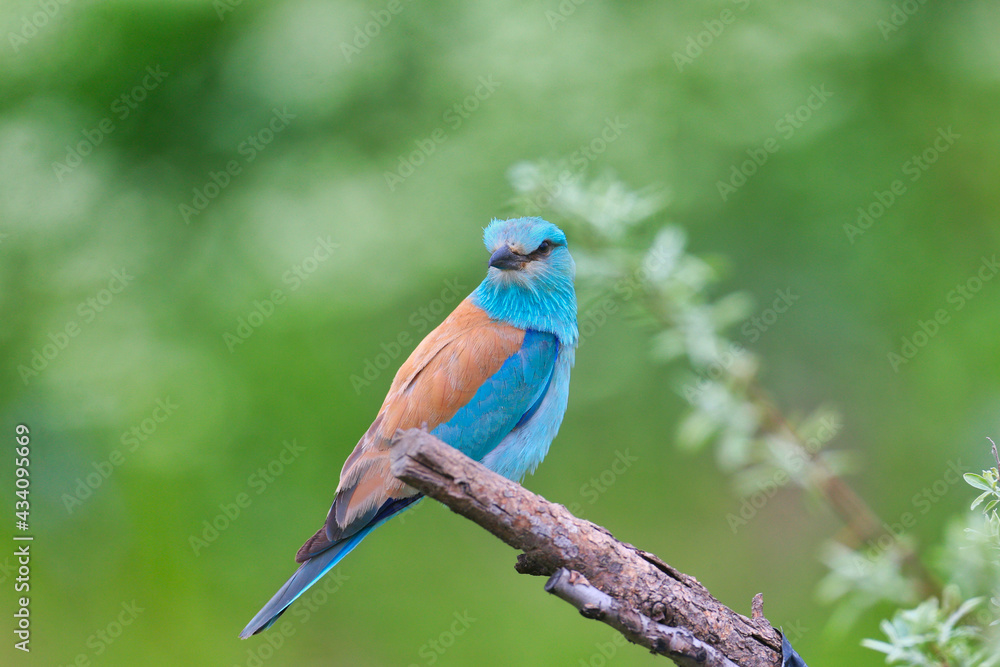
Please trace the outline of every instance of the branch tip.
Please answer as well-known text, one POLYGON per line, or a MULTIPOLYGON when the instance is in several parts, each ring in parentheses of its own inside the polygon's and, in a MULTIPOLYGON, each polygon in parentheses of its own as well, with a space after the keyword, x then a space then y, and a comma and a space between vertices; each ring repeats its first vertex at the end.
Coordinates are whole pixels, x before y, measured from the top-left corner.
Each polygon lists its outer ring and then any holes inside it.
POLYGON ((544 590, 572 604, 585 617, 601 621, 619 631, 626 638, 685 667, 777 667, 781 665, 781 635, 763 620, 762 595, 755 596, 752 620, 738 614, 718 601, 694 578, 675 569, 657 557, 616 539, 607 529, 573 516, 565 507, 550 502, 484 467, 425 431, 413 429, 397 434, 389 450, 391 473, 412 488, 447 505, 453 511, 473 521, 520 552, 515 568, 519 573, 550 576, 544 590))

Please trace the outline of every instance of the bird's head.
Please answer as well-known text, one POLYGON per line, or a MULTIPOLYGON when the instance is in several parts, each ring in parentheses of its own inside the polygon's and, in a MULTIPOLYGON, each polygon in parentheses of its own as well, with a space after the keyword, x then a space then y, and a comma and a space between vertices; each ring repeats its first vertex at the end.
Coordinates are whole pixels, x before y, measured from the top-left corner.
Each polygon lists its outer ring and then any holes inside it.
POLYGON ((493 220, 484 232, 484 242, 490 254, 487 276, 476 292, 476 301, 488 311, 494 318, 510 322, 522 327, 556 333, 565 342, 576 344, 576 300, 574 286, 575 265, 567 247, 566 234, 556 226, 536 216, 503 220, 493 220))
POLYGON ((528 217, 505 220, 495 220, 484 230, 484 243, 491 254, 487 279, 499 286, 515 284, 533 291, 547 291, 561 288, 568 281, 571 287, 576 267, 568 251, 566 237, 563 231, 551 223, 536 217, 528 217))

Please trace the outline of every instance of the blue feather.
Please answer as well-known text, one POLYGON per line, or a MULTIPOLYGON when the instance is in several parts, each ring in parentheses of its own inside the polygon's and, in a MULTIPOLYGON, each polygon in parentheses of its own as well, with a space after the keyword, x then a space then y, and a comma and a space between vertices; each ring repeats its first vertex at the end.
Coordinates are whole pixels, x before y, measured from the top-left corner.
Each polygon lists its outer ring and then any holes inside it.
POLYGON ((304 563, 298 569, 248 624, 240 634, 240 638, 244 639, 261 632, 273 625, 289 606, 355 548, 368 534, 394 516, 421 499, 422 494, 388 501, 381 508, 373 520, 364 528, 357 533, 333 545, 327 550, 315 556, 304 563))
MULTIPOLYGON (((525 330, 523 345, 478 390, 471 400, 459 409, 448 422, 435 428, 432 433, 458 450, 508 478, 519 479, 542 461, 561 423, 567 405, 569 378, 578 342, 577 307, 574 285, 575 265, 566 246, 566 235, 557 227, 537 217, 493 221, 484 231, 484 243, 491 254, 511 258, 512 262, 491 265, 484 280, 469 297, 494 320, 525 330)), ((386 501, 366 527, 307 560, 249 623, 239 637, 246 638, 267 629, 299 597, 348 554, 374 529, 419 499, 420 495, 386 501)))
POLYGON ((448 421, 432 430, 432 434, 475 460, 480 460, 500 443, 544 395, 553 371, 559 346, 554 334, 527 331, 520 350, 508 358, 497 372, 483 383, 471 400, 448 421))
POLYGON ((354 535, 304 563, 297 570, 262 609, 257 613, 240 634, 240 638, 245 639, 269 628, 289 606, 356 547, 377 525, 373 523, 354 535))
POLYGON ((523 254, 536 250, 545 239, 555 246, 545 261, 530 262, 522 271, 505 271, 492 266, 488 271, 487 276, 471 295, 472 301, 487 312, 491 318, 526 330, 554 333, 562 344, 574 347, 578 344, 577 305, 574 287, 575 264, 567 248, 565 235, 558 227, 539 218, 519 218, 510 220, 495 220, 484 230, 484 241, 491 254, 505 245, 523 254))
MULTIPOLYGON (((552 383, 553 373, 550 371, 545 387, 535 402, 521 418, 514 427, 515 430, 521 427, 533 417, 539 408, 552 383)), ((558 358, 559 348, 557 340, 556 345, 556 358, 558 358)), ((553 370, 555 366, 554 359, 553 361, 553 370)))

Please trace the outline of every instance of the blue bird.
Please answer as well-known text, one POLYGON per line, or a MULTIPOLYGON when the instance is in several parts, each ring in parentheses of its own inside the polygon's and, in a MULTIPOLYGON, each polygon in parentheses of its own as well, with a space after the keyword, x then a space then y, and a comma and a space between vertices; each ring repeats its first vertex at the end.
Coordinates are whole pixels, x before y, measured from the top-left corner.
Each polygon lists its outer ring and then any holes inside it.
POLYGON ((267 629, 303 593, 353 550, 370 532, 423 496, 391 475, 389 449, 396 430, 426 426, 438 438, 505 477, 518 480, 541 463, 563 419, 567 404, 570 374, 578 342, 577 307, 574 285, 575 265, 567 247, 566 236, 558 227, 535 216, 506 220, 493 220, 484 232, 484 243, 491 254, 486 278, 438 327, 431 331, 399 369, 376 418, 344 464, 334 500, 323 527, 300 548, 295 559, 302 565, 239 634, 243 639, 267 629))

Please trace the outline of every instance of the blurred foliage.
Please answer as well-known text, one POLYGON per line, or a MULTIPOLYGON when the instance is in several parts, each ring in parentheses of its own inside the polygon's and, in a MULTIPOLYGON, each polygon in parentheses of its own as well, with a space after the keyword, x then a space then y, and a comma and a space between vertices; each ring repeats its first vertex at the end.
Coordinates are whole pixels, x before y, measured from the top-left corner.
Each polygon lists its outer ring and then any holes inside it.
MULTIPOLYGON (((567 418, 546 462, 526 485, 696 576, 729 606, 747 612, 753 594, 765 591, 765 612, 810 664, 881 664, 880 655, 860 645, 901 605, 914 608, 909 634, 943 622, 991 576, 969 550, 947 549, 969 524, 950 520, 970 502, 944 475, 991 466, 978 443, 998 425, 997 289, 988 266, 999 243, 1000 17, 995 4, 882 2, 518 3, 284 1, 266 3, 13 0, 0 6, 0 409, 8 434, 21 421, 32 427, 35 642, 28 664, 131 664, 546 665, 647 664, 655 659, 595 628, 541 593, 541 582, 512 573, 513 552, 432 503, 387 526, 343 563, 334 591, 289 616, 294 634, 240 643, 235 634, 293 569, 292 555, 324 518, 342 462, 377 410, 394 371, 423 335, 481 280, 487 259, 478 235, 490 218, 544 211, 574 225, 570 241, 580 269, 582 329, 567 418), (815 593, 860 590, 828 576, 835 543, 856 547, 801 473, 779 465, 803 442, 892 525, 908 512, 916 519, 886 561, 945 536, 938 572, 963 572, 959 595, 929 607, 911 587, 913 567, 884 571, 890 597, 836 624, 815 593), (651 274, 663 298, 684 300, 683 317, 646 308, 627 279, 652 247, 665 261, 651 274), (713 365, 723 339, 743 350, 721 374, 713 365), (775 427, 765 405, 780 405, 799 438, 775 427), (109 643, 124 604, 143 610, 109 643), (682 389, 703 386, 693 407, 682 389), (286 464, 286 442, 304 448, 286 464)), ((1 467, 0 489, 13 489, 13 475, 1 467)), ((0 585, 12 585, 1 554, 0 585)))
MULTIPOLYGON (((627 250, 629 237, 644 237, 640 223, 657 212, 656 202, 607 177, 587 185, 549 165, 517 165, 512 177, 519 196, 529 202, 544 197, 551 217, 590 241, 593 254, 583 253, 579 280, 586 301, 588 286, 597 305, 580 314, 582 336, 599 321, 597 314, 610 312, 608 293, 636 302, 660 330, 654 334, 653 356, 668 361, 683 356, 697 375, 685 377, 679 391, 692 407, 678 428, 678 444, 687 450, 714 441, 722 469, 737 473, 737 485, 756 508, 792 482, 826 502, 846 523, 846 544, 831 542, 824 547, 824 559, 831 570, 818 587, 821 600, 840 601, 827 626, 844 633, 866 609, 881 603, 910 604, 925 594, 932 594, 914 609, 900 610, 880 625, 889 642, 864 639, 863 646, 885 653, 887 664, 984 667, 1000 662, 1000 635, 989 630, 1000 623, 995 612, 971 616, 990 595, 994 604, 1000 603, 1000 460, 995 443, 991 449, 999 467, 962 476, 967 483, 982 492, 971 504, 972 511, 982 504, 982 516, 970 517, 962 535, 950 534, 942 549, 945 561, 940 573, 930 572, 906 531, 917 521, 913 513, 904 513, 898 522, 885 523, 841 480, 843 454, 833 456, 823 448, 838 434, 838 416, 824 409, 793 424, 767 399, 758 381, 759 359, 725 336, 729 326, 748 317, 741 294, 724 295, 712 303, 706 297, 707 287, 718 278, 707 263, 685 252, 684 231, 670 225, 660 228, 648 249, 627 250), (950 583, 940 591, 941 576, 950 583)), ((946 490, 958 481, 960 472, 952 467, 920 500, 927 503, 939 484, 946 490)), ((726 516, 734 532, 753 518, 742 513, 726 516)), ((774 301, 790 308, 795 301, 785 295, 774 301)))
POLYGON ((942 548, 942 570, 950 582, 940 597, 930 597, 912 609, 897 611, 892 618, 880 624, 887 641, 865 639, 863 645, 886 654, 886 663, 900 665, 950 665, 954 667, 989 667, 1000 663, 1000 520, 995 508, 1000 501, 1000 491, 997 484, 999 468, 991 468, 981 474, 967 473, 964 478, 968 484, 984 492, 971 504, 972 511, 986 501, 980 512, 971 513, 962 523, 966 526, 960 531, 950 531, 942 548))

